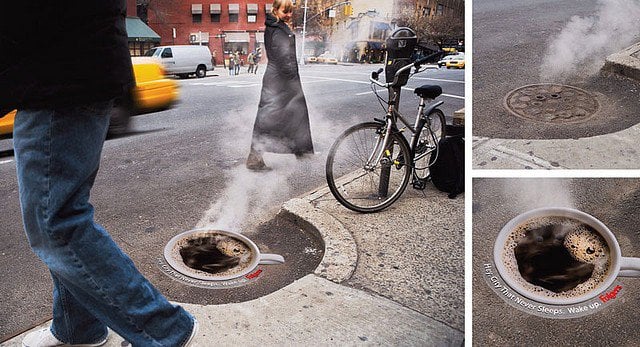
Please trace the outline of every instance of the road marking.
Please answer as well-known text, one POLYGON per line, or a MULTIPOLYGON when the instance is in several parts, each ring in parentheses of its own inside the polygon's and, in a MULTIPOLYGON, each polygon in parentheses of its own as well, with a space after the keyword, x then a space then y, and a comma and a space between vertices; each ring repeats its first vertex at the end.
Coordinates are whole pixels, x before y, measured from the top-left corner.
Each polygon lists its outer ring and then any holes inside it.
POLYGON ((418 77, 413 77, 414 79, 427 80, 438 81, 442 82, 455 83, 459 83, 463 84, 466 82, 464 81, 451 80, 443 79, 430 78, 418 77))
MULTIPOLYGON (((336 78, 320 77, 312 76, 308 76, 306 77, 325 80, 334 81, 338 81, 355 83, 364 84, 370 84, 370 82, 359 81, 355 80, 341 79, 336 78)), ((450 94, 441 94, 441 96, 452 98, 461 99, 465 99, 465 97, 463 96, 454 95, 450 94)), ((369 94, 374 92, 372 91, 368 91, 370 92, 366 92, 355 94, 358 95, 364 95, 369 94)), ((414 91, 414 89, 412 88, 406 87, 402 87, 403 90, 414 91)))
POLYGON ((2 160, 1 162, 0 160, 0 164, 5 164, 13 162, 13 160, 2 160))

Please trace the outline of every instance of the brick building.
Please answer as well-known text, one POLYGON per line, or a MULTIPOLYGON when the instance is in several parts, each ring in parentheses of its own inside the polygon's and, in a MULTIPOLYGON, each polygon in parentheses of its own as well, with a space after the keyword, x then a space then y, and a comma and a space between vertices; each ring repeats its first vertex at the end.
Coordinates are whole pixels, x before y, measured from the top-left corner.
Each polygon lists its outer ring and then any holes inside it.
POLYGON ((161 39, 159 45, 207 45, 216 57, 216 63, 220 65, 222 54, 226 58, 229 53, 239 51, 244 62, 247 54, 264 45, 265 15, 271 8, 272 0, 206 0, 187 0, 150 0, 144 12, 149 26, 158 33, 161 39))

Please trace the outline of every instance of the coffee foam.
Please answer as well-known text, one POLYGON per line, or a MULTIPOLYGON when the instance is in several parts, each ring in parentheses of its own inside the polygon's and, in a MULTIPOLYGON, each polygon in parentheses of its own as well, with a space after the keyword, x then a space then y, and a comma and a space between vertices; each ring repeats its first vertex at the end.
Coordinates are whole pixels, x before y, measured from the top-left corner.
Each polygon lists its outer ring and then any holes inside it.
POLYGON ((219 277, 233 276, 242 272, 253 262, 255 256, 248 245, 240 240, 230 236, 212 231, 203 231, 205 232, 192 234, 180 240, 176 243, 171 251, 171 256, 181 265, 190 272, 194 273, 200 276, 209 277, 212 279, 219 277), (214 274, 191 268, 184 263, 180 254, 180 249, 188 245, 189 241, 198 239, 200 238, 212 238, 216 241, 218 250, 228 256, 239 257, 240 261, 236 266, 214 274))
POLYGON ((610 269, 610 252, 606 241, 591 227, 577 220, 567 217, 549 216, 530 219, 516 227, 508 236, 503 247, 502 260, 510 278, 516 282, 527 291, 550 298, 570 298, 583 295, 592 291, 605 281, 610 269), (561 226, 566 231, 563 244, 574 258, 581 261, 594 264, 594 269, 591 278, 568 291, 557 293, 542 287, 531 284, 520 275, 515 255, 515 250, 519 241, 524 239, 527 231, 552 224, 561 226))

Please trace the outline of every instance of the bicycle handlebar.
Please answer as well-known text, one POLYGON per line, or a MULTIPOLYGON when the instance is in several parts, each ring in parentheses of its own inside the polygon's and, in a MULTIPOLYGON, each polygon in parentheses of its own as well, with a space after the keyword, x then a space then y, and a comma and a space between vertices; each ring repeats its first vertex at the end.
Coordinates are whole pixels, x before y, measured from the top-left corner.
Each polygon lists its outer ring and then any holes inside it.
MULTIPOLYGON (((421 66, 429 60, 436 56, 440 55, 444 52, 440 51, 422 58, 401 68, 395 73, 393 81, 390 83, 383 83, 378 81, 379 75, 384 70, 381 68, 377 71, 372 72, 370 78, 369 77, 370 82, 382 87, 385 88, 396 86, 398 82, 400 74, 414 67, 418 70, 421 66)), ((430 65, 426 68, 438 68, 438 65, 430 65)))

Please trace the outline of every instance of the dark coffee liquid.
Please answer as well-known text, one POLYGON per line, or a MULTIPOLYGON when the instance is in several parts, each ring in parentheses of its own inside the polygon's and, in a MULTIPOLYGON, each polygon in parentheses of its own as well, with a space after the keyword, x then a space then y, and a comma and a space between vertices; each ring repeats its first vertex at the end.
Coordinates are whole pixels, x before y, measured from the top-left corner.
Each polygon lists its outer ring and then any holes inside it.
MULTIPOLYGON (((568 291, 585 282, 591 277, 594 270, 594 264, 579 261, 569 252, 564 243, 565 237, 570 230, 565 225, 557 224, 549 224, 540 226, 527 230, 524 237, 518 241, 514 251, 520 274, 527 282, 547 289, 557 293, 568 291)), ((596 231, 587 226, 592 232, 596 231)))
POLYGON ((214 237, 202 237, 200 238, 188 240, 187 244, 180 249, 180 254, 183 260, 184 264, 191 268, 213 274, 218 274, 236 266, 240 263, 241 258, 238 256, 230 256, 222 252, 218 247, 218 238, 214 237))

